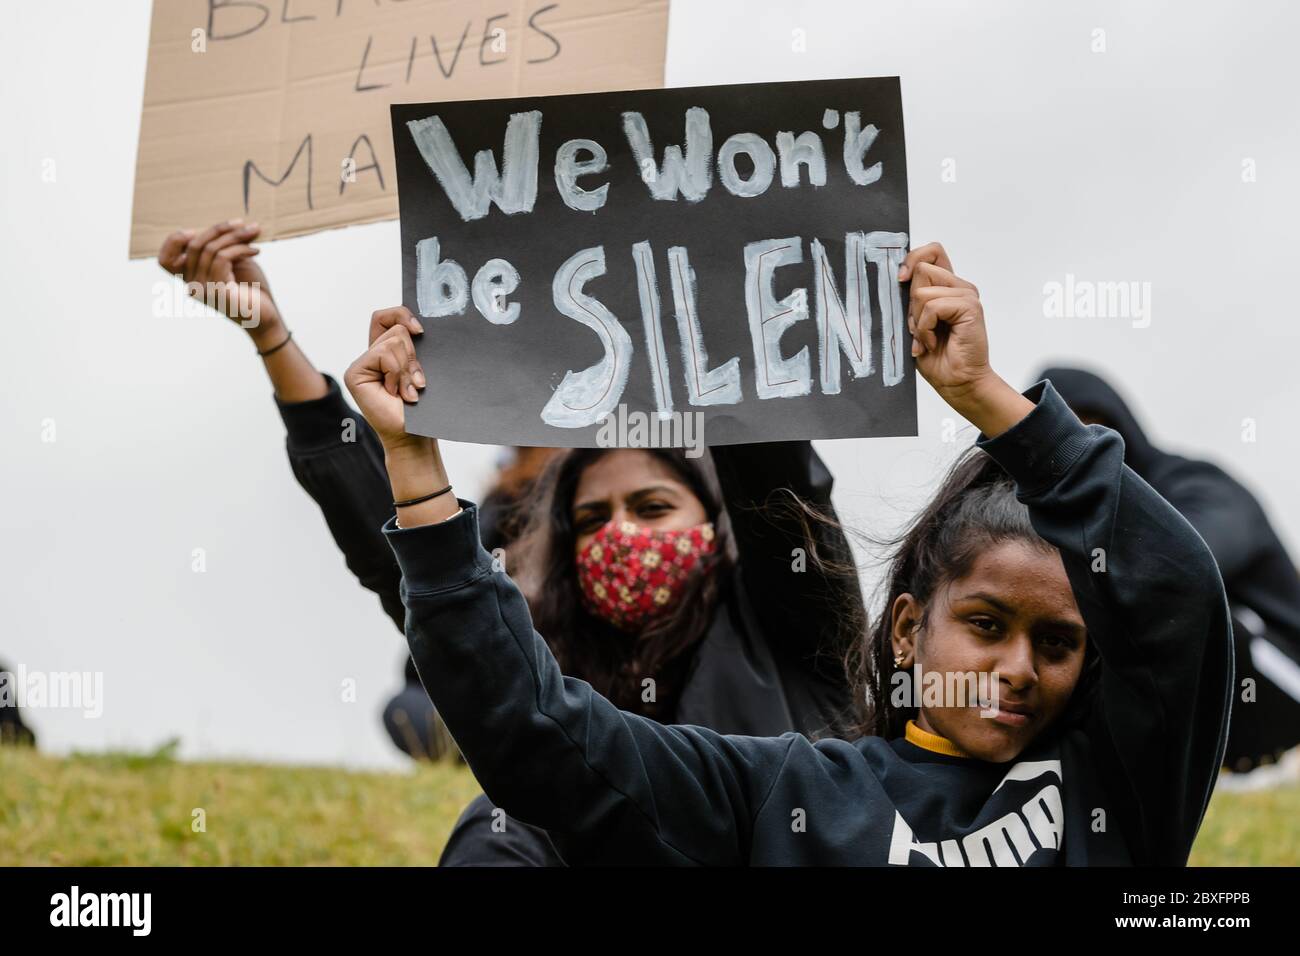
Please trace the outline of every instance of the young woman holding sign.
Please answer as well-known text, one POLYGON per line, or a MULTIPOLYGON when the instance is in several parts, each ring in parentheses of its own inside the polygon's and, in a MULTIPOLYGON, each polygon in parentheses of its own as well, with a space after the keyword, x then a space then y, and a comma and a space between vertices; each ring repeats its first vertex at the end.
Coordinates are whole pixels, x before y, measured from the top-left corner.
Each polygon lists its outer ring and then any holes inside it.
MULTIPOLYGON (((830 502, 832 477, 807 441, 715 448, 715 472, 680 450, 584 449, 561 452, 523 505, 524 538, 505 552, 506 563, 525 585, 534 615, 552 637, 551 647, 566 673, 584 680, 625 709, 653 719, 703 725, 721 733, 825 735, 849 729, 853 708, 842 659, 866 618, 852 556, 830 502)), ((295 474, 322 509, 337 542, 363 585, 376 592, 394 620, 401 621, 400 575, 379 529, 394 507, 384 466, 389 453, 401 462, 405 446, 384 447, 344 400, 332 380, 318 372, 290 339, 253 259, 256 227, 231 222, 200 232, 176 232, 159 255, 161 265, 191 281, 260 285, 226 298, 240 303, 262 290, 261 323, 250 331, 274 384, 295 474), (341 423, 351 420, 355 430, 345 439, 341 423)), ((560 864, 545 833, 508 819, 482 797, 461 816, 442 859, 443 865, 560 864)), ((420 334, 421 325, 408 311, 400 308, 375 314, 371 337, 420 334)), ((947 262, 941 247, 914 252, 917 261, 947 262)))
MULTIPOLYGON (((564 677, 517 587, 479 545, 474 504, 454 498, 436 442, 403 433, 403 402, 415 400, 422 377, 404 309, 380 314, 370 348, 347 372, 345 383, 382 440, 399 517, 384 528, 402 570, 408 641, 423 680, 487 794, 508 812, 546 829, 568 863, 1025 865, 1185 863, 1211 790, 1224 740, 1232 671, 1230 620, 1217 567, 1202 541, 1180 515, 1123 464, 1122 442, 1111 430, 1081 425, 1047 382, 1019 395, 990 369, 982 308, 975 287, 938 265, 909 260, 899 278, 912 280, 909 321, 918 370, 954 410, 981 430, 978 450, 953 473, 905 539, 893 565, 889 602, 863 653, 877 736, 813 742, 803 736, 735 737, 692 726, 667 726, 618 709, 586 683, 564 677), (895 695, 920 671, 986 674, 997 689, 990 709, 895 695)), ((767 582, 775 589, 796 585, 792 577, 767 582)))

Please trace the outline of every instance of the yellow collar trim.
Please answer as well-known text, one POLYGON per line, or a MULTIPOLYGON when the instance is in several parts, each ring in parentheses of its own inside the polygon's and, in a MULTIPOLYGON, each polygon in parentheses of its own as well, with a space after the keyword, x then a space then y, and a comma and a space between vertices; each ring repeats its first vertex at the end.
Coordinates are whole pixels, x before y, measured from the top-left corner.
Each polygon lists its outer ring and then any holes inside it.
POLYGON ((905 728, 905 738, 908 742, 928 751, 944 755, 956 757, 966 757, 967 755, 960 750, 946 738, 928 732, 919 727, 913 720, 909 720, 905 728))

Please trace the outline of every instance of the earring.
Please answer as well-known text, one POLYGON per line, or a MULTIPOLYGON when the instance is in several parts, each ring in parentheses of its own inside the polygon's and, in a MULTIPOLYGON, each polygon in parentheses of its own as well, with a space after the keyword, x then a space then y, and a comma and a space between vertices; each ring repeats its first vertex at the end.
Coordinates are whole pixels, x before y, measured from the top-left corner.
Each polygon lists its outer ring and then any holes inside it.
POLYGON ((905 659, 905 655, 900 653, 894 657, 894 663, 895 667, 901 667, 905 659))

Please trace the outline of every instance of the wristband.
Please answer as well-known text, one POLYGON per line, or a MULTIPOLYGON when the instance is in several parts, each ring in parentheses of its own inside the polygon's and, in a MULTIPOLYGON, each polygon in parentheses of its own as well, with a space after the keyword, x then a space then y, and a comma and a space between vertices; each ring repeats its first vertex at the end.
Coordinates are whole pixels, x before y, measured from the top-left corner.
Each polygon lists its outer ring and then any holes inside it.
POLYGON ((285 347, 293 337, 293 332, 289 331, 284 340, 272 347, 264 351, 260 350, 256 353, 263 358, 270 355, 285 347))
POLYGON ((398 508, 411 506, 425 502, 446 494, 452 490, 452 486, 448 485, 442 489, 420 497, 393 502, 394 508, 398 508))

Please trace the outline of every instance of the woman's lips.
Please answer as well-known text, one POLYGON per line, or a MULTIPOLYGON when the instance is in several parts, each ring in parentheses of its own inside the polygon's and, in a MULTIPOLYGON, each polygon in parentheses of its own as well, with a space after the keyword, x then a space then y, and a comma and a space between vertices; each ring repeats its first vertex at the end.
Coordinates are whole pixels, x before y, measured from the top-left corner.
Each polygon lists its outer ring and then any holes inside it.
POLYGON ((1018 728, 1027 726, 1033 720, 1034 712, 1024 705, 1005 703, 1000 705, 990 719, 1006 726, 1018 728))

